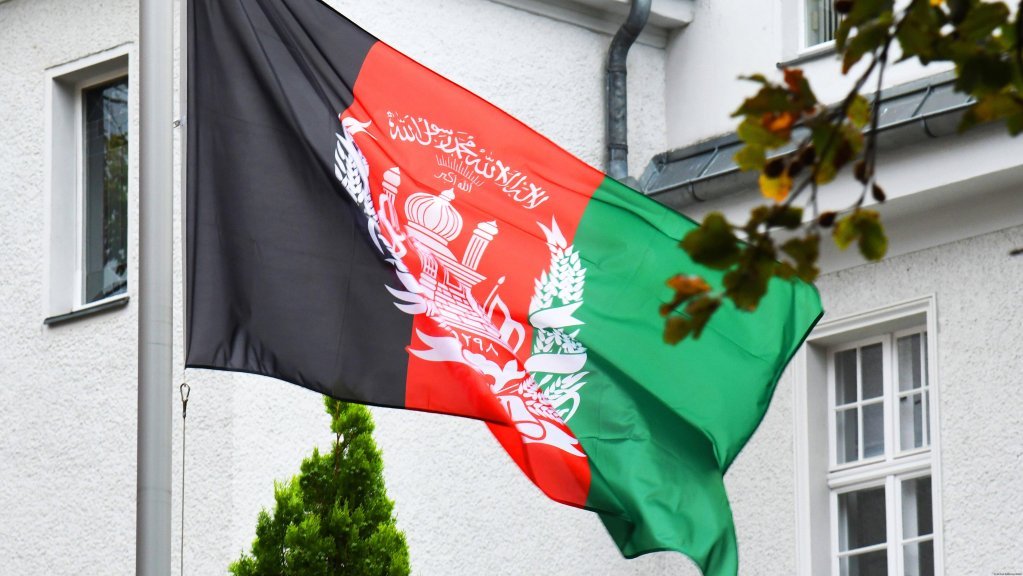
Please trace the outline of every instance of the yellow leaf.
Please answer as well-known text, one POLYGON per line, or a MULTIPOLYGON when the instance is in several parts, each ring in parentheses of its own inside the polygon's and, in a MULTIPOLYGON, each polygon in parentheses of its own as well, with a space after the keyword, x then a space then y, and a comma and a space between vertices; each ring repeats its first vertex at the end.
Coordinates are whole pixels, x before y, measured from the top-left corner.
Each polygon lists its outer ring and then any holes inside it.
POLYGON ((759 180, 759 184, 763 196, 776 202, 781 202, 787 197, 791 189, 792 183, 792 178, 784 172, 776 178, 771 178, 761 173, 759 180))
POLYGON ((788 140, 792 128, 796 120, 795 115, 788 111, 780 113, 773 113, 765 114, 761 120, 764 127, 771 132, 780 136, 788 140))
POLYGON ((930 5, 933 7, 939 7, 943 2, 943 0, 930 0, 930 5))

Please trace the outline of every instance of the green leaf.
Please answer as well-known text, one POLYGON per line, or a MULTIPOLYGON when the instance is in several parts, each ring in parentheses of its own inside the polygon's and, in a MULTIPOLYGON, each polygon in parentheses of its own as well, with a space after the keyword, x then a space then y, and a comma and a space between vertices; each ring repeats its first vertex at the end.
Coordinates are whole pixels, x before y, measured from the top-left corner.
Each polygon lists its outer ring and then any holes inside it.
POLYGON ((785 68, 784 73, 785 83, 789 90, 793 103, 797 109, 808 111, 813 109, 817 105, 818 101, 809 83, 802 70, 798 68, 785 68))
POLYGON ((732 117, 743 116, 759 116, 770 113, 777 113, 789 111, 796 111, 795 107, 789 98, 789 93, 786 89, 772 85, 767 85, 759 90, 757 94, 745 100, 738 110, 733 113, 732 117))
POLYGON ((1006 122, 1007 128, 1011 136, 1015 137, 1022 133, 1023 133, 1023 112, 1007 117, 1006 122))
POLYGON ((1000 2, 995 3, 987 2, 980 2, 970 8, 965 17, 957 27, 957 31, 963 40, 973 42, 985 39, 996 29, 1001 26, 1008 20, 1009 10, 1006 5, 1000 2))
POLYGON ((738 240, 724 216, 718 212, 712 212, 706 216, 700 227, 689 232, 682 241, 681 246, 695 262, 719 270, 727 269, 736 263, 739 259, 740 251, 738 240))
POLYGON ((967 111, 964 115, 959 127, 961 132, 977 124, 1002 119, 1006 119, 1009 130, 1014 136, 1020 130, 1013 131, 1016 123, 1021 121, 1017 118, 1023 118, 1023 100, 1015 99, 1011 94, 1005 93, 982 95, 967 111))
POLYGON ((778 134, 767 129, 758 121, 751 118, 748 118, 738 125, 737 134, 744 142, 767 149, 776 148, 782 146, 788 142, 788 139, 778 134))
POLYGON ((862 255, 867 259, 873 261, 880 260, 886 254, 888 241, 880 221, 880 217, 877 212, 870 210, 859 210, 859 216, 856 220, 860 235, 859 244, 859 248, 862 255))
POLYGON ((887 250, 887 239, 880 221, 880 215, 874 210, 858 210, 838 221, 833 231, 833 238, 840 249, 846 250, 854 241, 858 241, 859 250, 863 256, 869 260, 879 260, 884 256, 887 250))
POLYGON ((747 76, 739 76, 739 80, 745 80, 755 82, 764 85, 770 84, 769 80, 764 75, 759 73, 755 73, 747 76))
POLYGON ((864 96, 857 94, 854 98, 849 107, 847 113, 848 118, 853 125, 860 129, 865 128, 870 118, 870 104, 864 96))
POLYGON ((752 144, 747 144, 736 153, 733 158, 741 170, 745 171, 758 170, 762 169, 766 161, 766 152, 763 146, 752 144))
POLYGON ((775 269, 775 276, 784 280, 790 280, 799 276, 795 268, 788 262, 779 262, 775 269))
POLYGON ((951 21, 956 24, 960 23, 967 15, 973 2, 970 0, 946 0, 949 7, 949 16, 951 21))
POLYGON ((866 22, 877 19, 885 13, 890 13, 894 7, 894 0, 855 0, 853 4, 852 8, 845 18, 852 26, 858 26, 866 22))
POLYGON ((836 50, 840 53, 844 52, 848 38, 853 26, 848 18, 843 18, 835 32, 835 42, 836 50))
POLYGON ((957 62, 957 69, 956 90, 977 96, 999 92, 1012 81, 1013 68, 1011 63, 999 54, 978 52, 957 62))
POLYGON ((833 229, 832 236, 837 246, 842 250, 846 250, 858 237, 858 231, 853 220, 853 215, 839 219, 836 223, 833 229))
POLYGON ((812 282, 818 277, 820 271, 816 264, 819 259, 819 243, 820 237, 816 234, 809 234, 803 238, 793 238, 785 242, 781 248, 782 252, 790 256, 796 265, 794 271, 803 281, 812 282))
POLYGON ((767 219, 768 225, 774 227, 781 227, 787 229, 797 229, 802 223, 803 208, 796 206, 790 206, 778 205, 773 207, 767 219))
POLYGON ((740 259, 739 265, 725 275, 723 282, 726 289, 725 295, 732 300, 737 307, 749 311, 755 310, 767 289, 768 283, 777 265, 774 256, 773 245, 767 244, 747 245, 740 259))
MULTIPOLYGON (((852 146, 846 139, 850 136, 844 132, 848 124, 839 127, 827 122, 820 122, 812 128, 812 140, 818 156, 818 163, 816 169, 815 181, 819 184, 825 184, 835 179, 839 169, 852 158, 855 152, 852 146)), ((859 132, 854 127, 852 132, 859 132)))
POLYGON ((930 0, 914 0, 907 9, 896 36, 902 49, 901 61, 915 56, 919 58, 922 63, 926 64, 934 58, 934 43, 942 39, 940 31, 944 18, 944 13, 938 8, 932 7, 930 0))
POLYGON ((857 29, 857 34, 848 41, 844 51, 842 71, 844 75, 866 54, 880 48, 885 42, 892 23, 892 14, 888 12, 868 24, 857 29))
POLYGON ((841 129, 841 138, 848 144, 853 156, 857 155, 863 150, 865 141, 863 133, 861 129, 851 124, 844 124, 841 129))

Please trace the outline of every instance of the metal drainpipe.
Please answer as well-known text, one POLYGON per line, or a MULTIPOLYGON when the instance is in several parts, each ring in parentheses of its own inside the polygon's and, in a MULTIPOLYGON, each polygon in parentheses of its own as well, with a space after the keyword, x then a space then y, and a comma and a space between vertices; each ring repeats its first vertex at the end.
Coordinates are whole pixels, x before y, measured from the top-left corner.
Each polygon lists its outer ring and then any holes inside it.
MULTIPOLYGON (((647 23, 650 13, 652 0, 632 0, 627 19, 614 36, 608 51, 605 85, 606 93, 605 105, 606 109, 607 165, 607 175, 624 183, 628 177, 627 96, 627 68, 626 63, 629 50, 647 23)), ((635 185, 634 179, 630 179, 630 183, 635 185)))

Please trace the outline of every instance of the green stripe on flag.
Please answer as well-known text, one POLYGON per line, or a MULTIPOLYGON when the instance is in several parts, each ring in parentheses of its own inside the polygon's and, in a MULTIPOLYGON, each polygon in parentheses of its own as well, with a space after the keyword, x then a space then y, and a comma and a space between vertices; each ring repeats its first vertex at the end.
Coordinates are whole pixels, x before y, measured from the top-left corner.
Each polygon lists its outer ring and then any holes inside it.
POLYGON ((664 280, 675 273, 699 274, 718 287, 722 274, 693 265, 677 243, 695 225, 692 221, 610 179, 605 179, 586 209, 573 241, 587 271, 582 306, 574 315, 583 322, 578 339, 587 347, 586 376, 578 407, 569 424, 590 458, 593 476, 588 505, 597 510, 624 509, 627 519, 601 515, 604 523, 626 557, 657 550, 679 550, 694 559, 708 576, 737 573, 737 555, 733 524, 722 476, 764 416, 781 372, 820 315, 820 300, 812 285, 775 281, 756 312, 741 312, 727 304, 718 311, 699 340, 688 339, 673 347, 662 340, 663 320, 656 311, 672 295, 664 280))

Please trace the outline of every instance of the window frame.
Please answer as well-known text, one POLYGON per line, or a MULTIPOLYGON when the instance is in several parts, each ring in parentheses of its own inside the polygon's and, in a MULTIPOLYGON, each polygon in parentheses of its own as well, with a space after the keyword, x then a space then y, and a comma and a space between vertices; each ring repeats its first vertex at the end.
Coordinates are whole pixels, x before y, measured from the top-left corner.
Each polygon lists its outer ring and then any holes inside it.
POLYGON ((894 365, 892 375, 897 375, 899 353, 897 343, 899 338, 920 334, 923 335, 921 346, 922 356, 923 386, 918 389, 911 389, 904 392, 898 389, 893 389, 894 399, 893 408, 893 422, 896 445, 896 457, 902 457, 932 450, 931 439, 931 429, 933 425, 930 418, 930 410, 932 386, 930 381, 929 354, 928 350, 929 342, 928 333, 926 327, 922 326, 917 328, 900 330, 892 333, 894 365), (922 394, 924 409, 927 416, 923 431, 925 442, 921 447, 903 450, 901 444, 901 414, 896 405, 901 398, 911 396, 918 393, 922 394))
MULTIPOLYGON (((75 160, 76 158, 75 207, 77 211, 75 218, 75 273, 74 280, 76 284, 73 294, 72 312, 100 306, 122 299, 129 294, 131 286, 131 274, 126 274, 126 286, 124 292, 116 294, 90 302, 85 302, 87 287, 85 263, 86 253, 86 229, 85 222, 88 208, 87 206, 85 143, 87 136, 84 100, 86 91, 124 79, 129 85, 129 101, 128 105, 129 129, 131 125, 130 80, 127 69, 118 69, 86 78, 74 85, 76 141, 75 160)), ((129 132, 128 166, 130 171, 132 159, 131 136, 129 132)), ((126 255, 127 266, 130 271, 130 256, 126 255)))
POLYGON ((829 368, 834 364, 834 356, 838 353, 880 343, 882 347, 882 396, 866 400, 862 399, 862 365, 857 354, 857 398, 855 402, 838 405, 835 396, 836 385, 834 371, 829 369, 827 377, 828 398, 829 468, 832 472, 884 461, 888 456, 890 444, 889 437, 892 432, 890 424, 890 414, 891 408, 887 400, 892 387, 891 376, 891 341, 889 333, 865 338, 833 347, 827 351, 829 368), (859 457, 853 462, 837 463, 837 440, 835 432, 837 431, 837 413, 841 407, 855 407, 857 411, 857 440, 859 457), (863 406, 882 403, 884 450, 881 455, 868 458, 863 457, 864 447, 863 406))
POLYGON ((43 316, 45 325, 52 325, 106 310, 116 309, 125 306, 134 290, 133 269, 136 257, 133 241, 135 222, 134 209, 137 186, 137 170, 135 164, 137 140, 137 90, 133 44, 123 44, 46 70, 45 111, 44 229, 45 241, 43 316), (128 115, 129 129, 127 159, 128 170, 127 253, 127 284, 124 292, 92 302, 85 303, 85 207, 84 158, 85 144, 84 91, 125 77, 128 82, 128 115))
POLYGON ((943 546, 942 535, 939 394, 937 305, 933 294, 866 312, 823 321, 813 333, 792 361, 796 469, 797 573, 808 576, 830 573, 838 574, 838 494, 884 484, 886 497, 886 550, 901 547, 897 554, 888 554, 890 574, 901 574, 904 561, 901 488, 903 481, 923 476, 931 476, 933 533, 919 541, 933 540, 935 574, 943 574, 943 546), (834 382, 829 367, 832 353, 888 337, 892 349, 886 373, 886 419, 886 443, 884 456, 840 466, 834 463, 834 382), (922 331, 927 333, 924 368, 927 374, 928 412, 930 427, 930 445, 900 453, 897 423, 897 337, 922 331), (820 389, 823 381, 827 390, 820 389))
POLYGON ((808 32, 809 18, 808 10, 810 1, 819 1, 823 3, 829 2, 831 0, 795 0, 800 4, 798 5, 799 19, 798 49, 797 54, 801 56, 818 53, 823 53, 835 51, 836 47, 834 38, 814 44, 809 44, 808 32))

